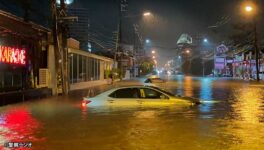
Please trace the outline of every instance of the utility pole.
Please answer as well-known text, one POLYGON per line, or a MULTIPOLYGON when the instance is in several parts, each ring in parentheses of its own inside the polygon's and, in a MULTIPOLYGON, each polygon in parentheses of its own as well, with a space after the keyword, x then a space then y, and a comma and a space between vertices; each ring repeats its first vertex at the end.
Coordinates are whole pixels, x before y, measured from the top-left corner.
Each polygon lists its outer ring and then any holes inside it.
POLYGON ((138 25, 137 24, 133 24, 134 28, 134 42, 133 57, 133 70, 132 68, 133 72, 133 77, 137 76, 136 75, 135 73, 136 71, 138 57, 138 46, 137 42, 138 32, 138 25))
POLYGON ((55 55, 56 73, 57 79, 56 84, 58 89, 64 94, 68 94, 68 76, 67 53, 68 53, 66 48, 67 40, 67 28, 66 24, 63 19, 67 16, 66 13, 66 7, 65 2, 64 0, 60 0, 60 6, 58 9, 57 5, 56 0, 51 0, 52 19, 53 23, 53 39, 55 55))
POLYGON ((63 93, 67 95, 68 93, 68 78, 68 59, 67 38, 67 25, 63 19, 61 18, 65 18, 67 16, 66 11, 66 7, 65 2, 64 0, 60 0, 60 18, 61 22, 60 26, 61 32, 60 38, 61 36, 61 49, 62 63, 61 61, 62 79, 63 89, 63 93))
POLYGON ((256 73, 257 81, 259 81, 260 80, 259 75, 259 49, 258 45, 257 30, 257 25, 256 20, 255 18, 253 22, 254 26, 254 40, 255 54, 256 68, 256 73))
POLYGON ((118 41, 117 52, 117 56, 118 56, 117 60, 119 60, 118 63, 118 67, 120 70, 120 77, 122 80, 123 76, 123 66, 122 59, 123 53, 121 53, 122 47, 121 49, 122 37, 122 16, 123 0, 120 0, 119 9, 119 16, 118 31, 118 41), (119 56, 120 54, 120 58, 119 56))
POLYGON ((127 7, 128 5, 127 0, 119 0, 119 17, 118 32, 118 42, 117 51, 118 55, 120 55, 119 59, 116 60, 119 60, 118 67, 120 70, 120 75, 122 79, 123 77, 123 73, 124 69, 123 62, 122 64, 124 52, 122 50, 122 46, 121 44, 123 40, 122 39, 122 23, 123 13, 127 11, 127 7))
POLYGON ((57 19, 58 21, 57 11, 57 7, 56 0, 51 0, 51 4, 52 18, 53 27, 52 28, 53 41, 55 57, 55 61, 56 77, 56 81, 55 86, 56 84, 56 89, 58 92, 58 88, 61 88, 57 86, 59 85, 58 81, 57 79, 59 75, 60 77, 60 72, 58 71, 60 67, 59 63, 60 57, 61 59, 60 54, 59 44, 58 33, 58 24, 57 19))

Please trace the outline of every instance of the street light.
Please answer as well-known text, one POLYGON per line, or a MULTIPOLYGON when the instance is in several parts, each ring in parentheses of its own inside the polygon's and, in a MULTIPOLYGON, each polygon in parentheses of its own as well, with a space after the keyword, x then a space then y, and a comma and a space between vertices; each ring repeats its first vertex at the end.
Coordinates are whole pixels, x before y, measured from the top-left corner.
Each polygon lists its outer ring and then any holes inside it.
POLYGON ((155 50, 152 50, 152 54, 155 54, 156 53, 155 50))
POLYGON ((144 17, 149 16, 152 14, 150 12, 146 12, 142 14, 144 15, 142 16, 146 16, 144 17))
POLYGON ((244 2, 242 5, 241 9, 243 14, 250 15, 254 15, 254 17, 257 13, 257 5, 254 3, 250 1, 246 1, 248 2, 244 2))
POLYGON ((208 42, 208 39, 206 38, 202 41, 206 43, 208 42))
POLYGON ((250 12, 254 9, 253 8, 252 6, 246 6, 245 9, 245 11, 250 12))
POLYGON ((148 44, 150 43, 150 40, 148 39, 147 38, 145 42, 148 44))
POLYGON ((153 56, 151 57, 154 59, 157 57, 153 56))

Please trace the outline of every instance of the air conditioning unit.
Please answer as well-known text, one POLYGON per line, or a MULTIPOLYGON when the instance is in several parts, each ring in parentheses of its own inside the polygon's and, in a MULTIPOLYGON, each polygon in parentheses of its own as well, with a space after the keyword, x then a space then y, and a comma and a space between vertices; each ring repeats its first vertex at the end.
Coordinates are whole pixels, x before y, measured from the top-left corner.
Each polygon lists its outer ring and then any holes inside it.
POLYGON ((49 70, 45 68, 41 68, 40 70, 39 68, 39 83, 38 87, 42 88, 43 87, 48 87, 49 81, 49 70))

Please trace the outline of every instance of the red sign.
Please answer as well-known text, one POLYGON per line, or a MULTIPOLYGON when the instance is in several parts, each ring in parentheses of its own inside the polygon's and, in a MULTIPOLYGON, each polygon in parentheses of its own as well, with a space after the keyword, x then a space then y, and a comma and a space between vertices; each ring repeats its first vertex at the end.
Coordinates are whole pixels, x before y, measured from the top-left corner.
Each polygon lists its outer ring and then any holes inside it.
POLYGON ((25 65, 26 63, 25 58, 26 60, 26 51, 23 49, 16 48, 5 46, 1 46, 0 44, 0 62, 2 62, 12 64, 18 64, 25 65))

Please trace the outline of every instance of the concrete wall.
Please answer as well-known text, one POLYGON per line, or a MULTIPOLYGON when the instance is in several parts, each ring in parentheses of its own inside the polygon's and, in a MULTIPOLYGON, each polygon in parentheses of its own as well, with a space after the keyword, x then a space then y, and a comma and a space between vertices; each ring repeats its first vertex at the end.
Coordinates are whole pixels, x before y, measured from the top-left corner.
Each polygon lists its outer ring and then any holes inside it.
POLYGON ((52 95, 58 94, 57 93, 57 82, 56 73, 55 54, 54 47, 53 45, 49 45, 48 52, 48 62, 49 76, 50 74, 49 81, 49 85, 48 87, 52 89, 52 95))
POLYGON ((70 85, 70 91, 81 89, 84 89, 96 86, 107 84, 107 80, 103 79, 103 80, 92 81, 86 82, 75 83, 70 85))
POLYGON ((104 61, 100 61, 100 80, 104 80, 104 73, 105 75, 104 71, 105 69, 104 68, 105 64, 104 61))

